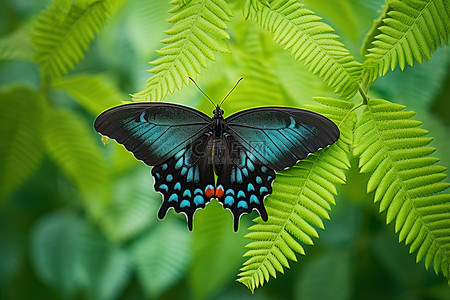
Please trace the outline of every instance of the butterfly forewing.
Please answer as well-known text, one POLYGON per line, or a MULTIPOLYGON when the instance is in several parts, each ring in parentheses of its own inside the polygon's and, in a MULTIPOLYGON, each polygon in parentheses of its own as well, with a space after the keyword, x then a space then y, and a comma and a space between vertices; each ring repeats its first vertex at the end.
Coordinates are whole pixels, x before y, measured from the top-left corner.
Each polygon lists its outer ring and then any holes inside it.
POLYGON ((263 107, 242 111, 224 119, 229 133, 260 161, 268 167, 277 171, 293 166, 300 160, 304 159, 309 154, 334 143, 339 137, 339 131, 337 127, 333 122, 321 115, 310 111, 292 108, 276 107, 263 107))
POLYGON ((153 166, 161 163, 176 154, 186 146, 186 141, 200 137, 207 130, 206 128, 210 125, 211 119, 199 111, 183 106, 165 103, 132 103, 111 108, 100 115, 96 120, 94 125, 96 130, 103 135, 115 140, 119 143, 124 145, 126 149, 133 153, 135 157, 149 165, 153 166))

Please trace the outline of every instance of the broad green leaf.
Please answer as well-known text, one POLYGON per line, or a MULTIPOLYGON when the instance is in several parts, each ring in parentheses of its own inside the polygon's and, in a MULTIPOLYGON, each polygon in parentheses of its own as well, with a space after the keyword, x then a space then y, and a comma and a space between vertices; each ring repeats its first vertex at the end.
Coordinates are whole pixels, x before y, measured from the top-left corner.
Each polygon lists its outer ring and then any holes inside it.
POLYGON ((207 205, 205 209, 197 212, 194 219, 193 254, 193 260, 189 278, 189 285, 196 299, 207 299, 212 297, 218 293, 223 286, 234 281, 234 276, 239 265, 242 261, 242 256, 244 253, 245 240, 242 233, 243 229, 243 224, 241 224, 241 229, 237 234, 232 230, 233 224, 233 220, 231 214, 222 207, 216 200, 207 205))
POLYGON ((191 252, 191 237, 185 225, 180 224, 174 220, 166 217, 167 218, 152 230, 133 243, 132 248, 132 256, 140 284, 148 297, 157 298, 184 277, 191 262, 192 253, 191 252))
POLYGON ((93 129, 90 130, 85 121, 78 115, 70 111, 53 109, 47 112, 43 128, 43 139, 47 152, 66 176, 70 178, 83 195, 85 200, 85 204, 91 213, 95 215, 99 213, 100 209, 109 198, 109 192, 110 176, 108 167, 100 150, 100 144, 94 140, 93 129))

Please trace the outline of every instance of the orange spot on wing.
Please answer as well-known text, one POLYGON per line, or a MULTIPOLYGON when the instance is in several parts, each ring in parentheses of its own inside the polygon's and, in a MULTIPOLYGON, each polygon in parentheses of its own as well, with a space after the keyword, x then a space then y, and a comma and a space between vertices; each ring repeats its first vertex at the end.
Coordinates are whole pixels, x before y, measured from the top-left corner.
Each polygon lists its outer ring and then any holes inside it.
POLYGON ((223 196, 224 194, 224 190, 220 187, 218 187, 217 189, 216 187, 215 196, 219 198, 223 196))
POLYGON ((205 195, 208 197, 212 197, 214 194, 214 189, 212 188, 207 188, 205 192, 205 195))

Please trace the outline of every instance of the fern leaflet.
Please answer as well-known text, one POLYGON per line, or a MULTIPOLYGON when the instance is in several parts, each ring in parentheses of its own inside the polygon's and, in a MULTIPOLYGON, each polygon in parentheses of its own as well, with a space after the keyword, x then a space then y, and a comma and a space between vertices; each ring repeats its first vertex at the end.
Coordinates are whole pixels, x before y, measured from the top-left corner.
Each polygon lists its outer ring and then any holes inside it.
POLYGON ((43 78, 52 80, 66 74, 76 63, 82 59, 84 55, 83 51, 87 50, 90 43, 93 40, 94 36, 108 20, 114 8, 115 0, 76 0, 72 5, 72 0, 54 0, 53 4, 37 18, 32 35, 32 41, 36 50, 35 60, 41 67, 43 78))
MULTIPOLYGON (((361 66, 350 54, 348 50, 344 48, 343 44, 337 41, 338 35, 332 34, 333 30, 328 24, 320 22, 321 18, 315 15, 312 11, 305 9, 295 0, 275 0, 270 2, 270 6, 264 6, 256 12, 257 16, 257 21, 259 25, 274 34, 274 40, 286 49, 290 50, 292 55, 296 60, 303 61, 310 71, 320 76, 342 97, 348 98, 354 95, 358 89, 358 83, 362 70, 361 66)), ((252 5, 249 9, 254 9, 252 5)))
POLYGON ((249 228, 252 232, 246 236, 254 241, 245 246, 249 249, 244 256, 249 257, 241 271, 238 280, 252 290, 268 281, 270 276, 275 277, 277 271, 283 273, 285 267, 289 267, 288 259, 297 261, 295 253, 306 254, 300 242, 305 244, 312 245, 313 241, 311 237, 319 237, 315 227, 324 228, 322 219, 329 219, 328 211, 335 202, 333 196, 336 192, 335 184, 345 184, 345 171, 350 165, 347 155, 350 151, 353 128, 356 121, 356 115, 350 111, 354 104, 345 101, 326 98, 316 98, 316 100, 326 106, 310 106, 309 108, 326 116, 334 121, 339 127, 341 131, 341 136, 337 143, 311 155, 292 168, 278 173, 274 185, 274 192, 266 199, 266 207, 269 217, 268 222, 263 222, 261 218, 255 218, 256 225, 249 228))
POLYGON ((380 26, 371 30, 365 43, 366 48, 370 38, 373 37, 373 47, 368 50, 367 59, 364 65, 364 84, 369 84, 378 77, 386 74, 390 69, 394 70, 397 65, 403 70, 407 64, 412 66, 415 60, 422 64, 423 57, 430 59, 431 55, 441 43, 442 38, 447 43, 450 30, 450 19, 449 12, 446 8, 445 0, 389 0, 380 19, 375 24, 380 26))
POLYGON ((395 219, 395 229, 399 234, 399 240, 411 244, 410 252, 417 251, 417 262, 425 258, 425 265, 427 269, 433 264, 436 273, 440 271, 449 279, 450 245, 450 194, 438 194, 449 187, 449 184, 441 181, 447 176, 443 173, 445 168, 434 164, 439 160, 429 156, 436 149, 427 146, 433 138, 423 137, 429 132, 417 127, 422 123, 411 119, 416 113, 409 111, 403 111, 404 107, 384 100, 369 99, 367 106, 357 125, 355 132, 354 149, 355 156, 359 157, 361 172, 371 174, 368 184, 368 192, 375 191, 374 202, 380 202, 380 211, 387 211, 387 224, 395 219))
POLYGON ((176 6, 169 12, 176 13, 167 21, 174 24, 171 29, 165 31, 170 37, 162 41, 166 46, 156 52, 162 57, 150 62, 154 67, 148 71, 153 74, 148 80, 145 89, 137 94, 133 95, 134 100, 141 101, 159 101, 165 97, 168 92, 173 93, 176 88, 181 89, 182 86, 189 83, 189 77, 194 77, 202 72, 202 68, 206 68, 208 60, 215 60, 214 50, 226 53, 230 51, 225 40, 230 38, 228 33, 226 32, 227 26, 226 22, 230 21, 232 12, 225 0, 192 0, 185 4, 179 1, 172 1, 176 6))

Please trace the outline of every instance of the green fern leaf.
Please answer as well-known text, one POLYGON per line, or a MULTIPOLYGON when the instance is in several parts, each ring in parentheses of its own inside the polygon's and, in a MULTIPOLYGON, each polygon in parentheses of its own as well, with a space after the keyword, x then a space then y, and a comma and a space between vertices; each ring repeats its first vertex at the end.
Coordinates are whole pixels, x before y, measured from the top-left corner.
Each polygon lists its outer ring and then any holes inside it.
POLYGON ((41 67, 43 78, 52 80, 66 74, 79 61, 83 58, 84 54, 83 52, 88 49, 90 43, 96 34, 108 20, 114 8, 115 0, 54 0, 53 4, 37 18, 32 36, 32 41, 36 50, 35 60, 41 67))
POLYGON ((278 173, 273 187, 274 193, 267 198, 265 203, 269 218, 267 222, 263 222, 260 218, 255 219, 256 225, 250 227, 251 233, 246 236, 254 241, 246 245, 249 249, 245 255, 248 259, 241 270, 238 280, 252 290, 268 281, 270 276, 275 277, 277 271, 282 273, 289 265, 288 260, 297 261, 296 253, 305 254, 304 247, 299 243, 313 245, 312 237, 319 237, 315 227, 324 228, 322 219, 329 219, 328 211, 335 202, 333 196, 336 192, 335 184, 345 184, 345 171, 351 166, 346 154, 350 152, 353 128, 356 121, 356 115, 350 111, 354 104, 345 101, 326 98, 316 98, 323 106, 310 106, 309 108, 330 118, 339 126, 341 133, 339 141, 335 144, 311 155, 292 168, 278 173))
POLYGON ((42 117, 44 110, 43 99, 39 97, 37 93, 26 88, 12 88, 14 89, 5 90, 0 93, 0 180, 0 199, 5 199, 6 196, 26 181, 29 177, 37 168, 41 162, 43 157, 43 148, 41 139, 42 117))
POLYGON ((108 81, 104 76, 98 75, 78 75, 74 76, 68 76, 58 79, 51 83, 51 87, 54 89, 60 89, 70 94, 80 105, 93 114, 96 115, 108 108, 112 107, 121 103, 121 100, 125 98, 115 85, 108 81))
POLYGON ((77 115, 69 111, 57 110, 50 110, 46 115, 43 127, 43 139, 47 152, 60 168, 65 175, 72 180, 82 193, 86 201, 85 203, 91 213, 98 214, 103 206, 102 199, 108 199, 108 194, 110 181, 109 179, 107 165, 101 153, 99 146, 95 141, 85 122, 77 115))
POLYGON ((411 119, 416 113, 409 111, 404 111, 404 106, 394 104, 384 100, 369 99, 368 104, 355 129, 354 155, 359 157, 361 172, 371 174, 368 184, 368 192, 375 191, 374 201, 380 203, 380 211, 387 211, 387 224, 395 220, 395 229, 399 234, 399 240, 411 245, 410 252, 417 252, 417 262, 425 258, 426 269, 433 264, 436 274, 440 269, 446 278, 450 278, 450 241, 449 237, 450 229, 450 194, 439 194, 450 186, 442 181, 447 175, 443 174, 445 168, 434 164, 439 160, 429 156, 435 149, 428 146, 432 139, 424 136, 429 132, 417 127, 422 123, 411 119))
MULTIPOLYGON (((365 84, 369 84, 378 77, 386 74, 390 69, 394 70, 397 65, 403 70, 407 64, 412 66, 415 60, 422 64, 423 58, 430 59, 432 54, 439 45, 440 47, 443 39, 447 43, 450 30, 450 17, 444 0, 389 0, 381 19, 375 23, 380 25, 377 29, 373 28, 367 39, 373 38, 372 43, 373 47, 368 50, 367 59, 364 65, 364 76, 365 84)), ((368 39, 365 44, 368 45, 368 39)))
POLYGON ((185 3, 180 3, 170 11, 175 14, 167 21, 174 24, 171 29, 165 31, 170 37, 162 41, 166 46, 156 52, 162 56, 154 61, 150 62, 154 67, 148 71, 153 74, 148 80, 145 89, 137 94, 133 95, 134 100, 139 101, 159 101, 165 97, 168 92, 173 93, 175 88, 180 89, 189 83, 189 77, 196 77, 196 74, 201 74, 203 68, 206 68, 208 60, 215 60, 214 52, 217 51, 226 53, 230 51, 225 40, 230 38, 226 31, 227 27, 227 23, 232 15, 232 12, 225 0, 193 0, 185 3))
POLYGON ((185 226, 178 223, 173 220, 166 220, 154 229, 133 244, 131 254, 135 264, 138 278, 142 286, 148 297, 157 298, 165 291, 180 280, 184 275, 190 263, 191 258, 190 245, 190 236, 187 231, 185 226))
POLYGON ((320 22, 321 18, 315 15, 312 11, 305 9, 295 0, 275 0, 270 2, 270 6, 263 6, 261 10, 257 11, 257 21, 259 25, 274 34, 274 40, 286 49, 290 50, 292 55, 296 60, 303 61, 312 73, 317 74, 326 81, 329 86, 333 88, 336 93, 343 97, 348 98, 354 95, 358 89, 358 83, 362 70, 361 65, 350 55, 348 50, 337 40, 338 36, 332 33, 333 29, 325 23, 320 22))

